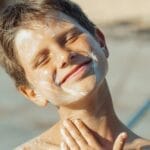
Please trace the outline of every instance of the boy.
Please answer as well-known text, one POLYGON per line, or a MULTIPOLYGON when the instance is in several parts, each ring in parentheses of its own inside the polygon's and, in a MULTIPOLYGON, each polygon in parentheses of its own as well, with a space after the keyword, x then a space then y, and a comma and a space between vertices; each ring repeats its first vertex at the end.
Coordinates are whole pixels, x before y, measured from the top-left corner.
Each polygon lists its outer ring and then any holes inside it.
POLYGON ((141 138, 132 132, 119 121, 113 109, 112 100, 110 95, 105 77, 107 72, 108 67, 107 62, 108 52, 104 37, 102 33, 85 15, 77 5, 67 0, 44 0, 40 2, 24 2, 15 4, 5 9, 1 15, 0 26, 0 41, 2 46, 1 63, 9 75, 14 79, 16 86, 20 93, 33 102, 41 106, 46 106, 50 101, 53 105, 57 106, 60 117, 60 121, 47 131, 38 137, 18 148, 19 149, 40 149, 79 149, 83 150, 90 149, 99 150, 104 149, 108 150, 135 149, 143 148, 144 149, 148 149, 150 145, 148 141, 141 138))

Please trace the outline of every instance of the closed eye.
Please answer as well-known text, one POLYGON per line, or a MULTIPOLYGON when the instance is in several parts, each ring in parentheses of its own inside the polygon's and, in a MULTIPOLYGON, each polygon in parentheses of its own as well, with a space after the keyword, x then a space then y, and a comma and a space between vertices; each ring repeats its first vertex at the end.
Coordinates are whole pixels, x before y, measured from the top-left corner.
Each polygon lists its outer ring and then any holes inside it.
POLYGON ((75 42, 78 38, 78 37, 82 32, 75 28, 75 29, 69 32, 66 36, 65 42, 66 44, 75 42))
POLYGON ((50 59, 49 56, 45 55, 41 56, 40 56, 36 64, 36 67, 44 65, 48 63, 50 59))
POLYGON ((38 68, 36 67, 42 66, 46 64, 50 61, 49 50, 47 49, 45 49, 41 51, 36 58, 34 65, 33 69, 34 68, 38 68))
POLYGON ((67 42, 65 43, 72 43, 77 39, 77 35, 71 35, 67 36, 65 41, 67 42))

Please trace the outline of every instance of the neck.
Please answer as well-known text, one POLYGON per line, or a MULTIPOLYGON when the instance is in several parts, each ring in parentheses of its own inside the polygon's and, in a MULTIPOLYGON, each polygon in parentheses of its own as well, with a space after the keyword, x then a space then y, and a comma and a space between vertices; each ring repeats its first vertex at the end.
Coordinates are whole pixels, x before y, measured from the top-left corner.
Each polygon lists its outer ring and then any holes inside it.
POLYGON ((69 106, 64 107, 60 107, 59 110, 61 121, 68 118, 72 120, 76 119, 80 119, 92 130, 100 136, 109 141, 113 142, 116 137, 123 128, 123 126, 117 118, 116 116, 113 108, 111 96, 107 85, 106 81, 104 81, 100 88, 99 88, 90 96, 78 104, 77 103, 72 106, 68 107, 69 106), (86 103, 85 101, 86 99, 86 103))

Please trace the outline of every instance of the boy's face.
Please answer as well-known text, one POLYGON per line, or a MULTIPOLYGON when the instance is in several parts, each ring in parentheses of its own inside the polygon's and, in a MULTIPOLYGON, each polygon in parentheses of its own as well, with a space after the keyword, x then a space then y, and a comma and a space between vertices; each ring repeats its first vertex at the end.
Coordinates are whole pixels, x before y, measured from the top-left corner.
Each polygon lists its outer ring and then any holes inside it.
POLYGON ((16 36, 15 41, 15 45, 20 63, 24 69, 28 80, 33 87, 33 91, 31 95, 29 92, 30 91, 27 87, 22 90, 26 95, 30 99, 42 97, 43 101, 45 99, 58 106, 70 104, 80 100, 91 94, 93 90, 101 84, 105 77, 107 70, 107 60, 104 51, 101 47, 99 40, 95 40, 92 35, 75 21, 71 18, 64 14, 59 12, 56 17, 42 23, 37 22, 33 22, 29 28, 20 29, 16 36))

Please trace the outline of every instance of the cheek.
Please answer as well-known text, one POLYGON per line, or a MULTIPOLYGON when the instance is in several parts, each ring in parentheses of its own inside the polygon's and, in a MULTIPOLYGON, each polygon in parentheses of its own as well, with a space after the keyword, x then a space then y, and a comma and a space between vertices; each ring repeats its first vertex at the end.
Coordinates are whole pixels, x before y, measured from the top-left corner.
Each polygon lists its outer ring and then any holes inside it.
POLYGON ((98 83, 103 80, 107 73, 108 67, 107 59, 105 55, 104 51, 100 46, 98 42, 94 42, 96 41, 92 38, 90 40, 91 49, 92 51, 90 55, 90 56, 93 60, 94 61, 93 65, 94 71, 96 75, 96 77, 97 83, 98 83))
POLYGON ((84 50, 88 50, 89 51, 90 50, 90 46, 87 38, 83 37, 85 38, 80 39, 76 44, 76 47, 84 50))
POLYGON ((105 55, 104 50, 100 45, 93 37, 89 37, 88 41, 89 39, 89 43, 91 47, 91 55, 93 59, 97 62, 102 63, 106 63, 106 59, 107 59, 105 55))
POLYGON ((41 70, 36 72, 33 77, 31 82, 33 83, 34 88, 42 94, 45 98, 49 98, 53 99, 57 94, 58 96, 58 91, 60 91, 59 87, 56 87, 58 86, 54 83, 56 82, 54 81, 52 72, 51 72, 47 69, 43 70, 41 70))
POLYGON ((49 70, 37 70, 39 71, 35 71, 31 73, 32 77, 31 75, 30 78, 31 76, 30 81, 34 87, 35 88, 39 90, 40 90, 44 87, 47 87, 49 84, 49 86, 53 83, 52 74, 49 70))
POLYGON ((75 51, 84 52, 87 54, 88 52, 88 55, 91 51, 91 47, 88 39, 86 36, 83 36, 70 45, 69 46, 70 49, 74 49, 75 51))

